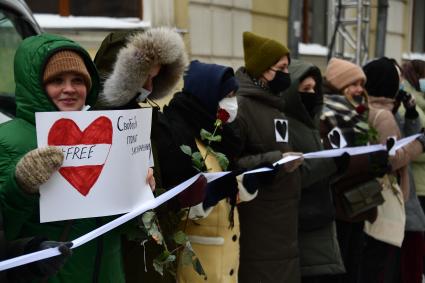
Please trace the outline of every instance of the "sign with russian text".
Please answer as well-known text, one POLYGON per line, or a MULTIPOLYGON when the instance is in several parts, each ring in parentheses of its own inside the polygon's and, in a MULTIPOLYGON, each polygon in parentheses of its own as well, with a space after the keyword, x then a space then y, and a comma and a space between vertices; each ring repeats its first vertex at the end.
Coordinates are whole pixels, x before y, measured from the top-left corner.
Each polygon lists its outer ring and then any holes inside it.
POLYGON ((44 184, 40 188, 40 221, 44 222, 112 215, 129 212, 143 202, 152 199, 153 195, 149 186, 146 182, 151 150, 150 135, 152 110, 148 108, 133 110, 109 111, 46 112, 36 114, 36 122, 38 147, 55 146, 62 150, 64 157, 64 161, 60 169, 44 184))

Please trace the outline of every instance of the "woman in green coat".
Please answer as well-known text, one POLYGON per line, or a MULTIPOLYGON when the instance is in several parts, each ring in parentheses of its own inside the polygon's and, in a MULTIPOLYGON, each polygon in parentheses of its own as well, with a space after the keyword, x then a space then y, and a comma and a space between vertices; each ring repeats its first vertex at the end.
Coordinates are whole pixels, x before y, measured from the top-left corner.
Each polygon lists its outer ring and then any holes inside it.
MULTIPOLYGON (((41 235, 56 241, 69 241, 90 232, 106 222, 99 218, 92 218, 44 223, 40 223, 38 187, 44 182, 62 165, 63 153, 54 147, 37 148, 35 122, 35 112, 81 110, 86 105, 92 105, 96 102, 99 83, 97 72, 87 52, 73 41, 55 35, 44 34, 24 39, 15 55, 16 109, 16 118, 0 126, 0 198, 4 221, 5 234, 8 240, 41 235)), ((114 230, 76 249, 59 273, 52 277, 46 278, 47 282, 62 282, 67 283, 84 282, 125 282, 122 268, 119 233, 114 230)))

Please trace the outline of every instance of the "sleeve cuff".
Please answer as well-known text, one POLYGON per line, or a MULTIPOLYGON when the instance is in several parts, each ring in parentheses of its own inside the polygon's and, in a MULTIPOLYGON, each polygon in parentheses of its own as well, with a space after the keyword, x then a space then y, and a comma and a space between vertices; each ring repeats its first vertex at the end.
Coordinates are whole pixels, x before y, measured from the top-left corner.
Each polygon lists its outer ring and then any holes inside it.
POLYGON ((243 175, 241 174, 236 177, 238 183, 239 199, 242 202, 247 202, 253 200, 258 194, 258 189, 253 193, 248 192, 248 191, 243 184, 243 175))
POLYGON ((213 207, 209 207, 205 209, 204 208, 203 203, 200 203, 195 206, 190 207, 188 218, 192 220, 198 220, 204 218, 205 218, 210 214, 213 209, 213 207))

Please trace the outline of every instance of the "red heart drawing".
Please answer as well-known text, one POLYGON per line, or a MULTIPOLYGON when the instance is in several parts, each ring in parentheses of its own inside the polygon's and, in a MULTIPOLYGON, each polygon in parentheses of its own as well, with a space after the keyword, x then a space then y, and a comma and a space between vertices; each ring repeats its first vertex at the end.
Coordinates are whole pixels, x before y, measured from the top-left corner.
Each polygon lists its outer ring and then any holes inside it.
MULTIPOLYGON (((112 121, 103 115, 95 120, 82 132, 73 120, 64 118, 57 120, 50 129, 48 136, 48 144, 54 146, 66 146, 82 144, 112 144, 112 121)), ((84 196, 88 194, 100 175, 105 163, 98 165, 91 165, 63 167, 59 169, 60 174, 80 193, 84 196)))

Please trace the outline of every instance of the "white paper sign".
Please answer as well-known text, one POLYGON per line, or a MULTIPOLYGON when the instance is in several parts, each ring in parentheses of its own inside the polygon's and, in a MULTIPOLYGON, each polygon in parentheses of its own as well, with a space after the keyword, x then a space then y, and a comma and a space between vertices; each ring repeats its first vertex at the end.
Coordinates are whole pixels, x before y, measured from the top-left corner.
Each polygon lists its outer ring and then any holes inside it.
POLYGON ((153 199, 153 195, 150 188, 145 182, 149 163, 149 157, 151 148, 150 137, 152 111, 148 108, 133 110, 111 111, 46 112, 42 113, 36 113, 37 139, 39 147, 50 145, 60 147, 64 154, 64 162, 62 166, 40 189, 40 221, 44 222, 121 214, 131 211, 145 201, 153 199))

